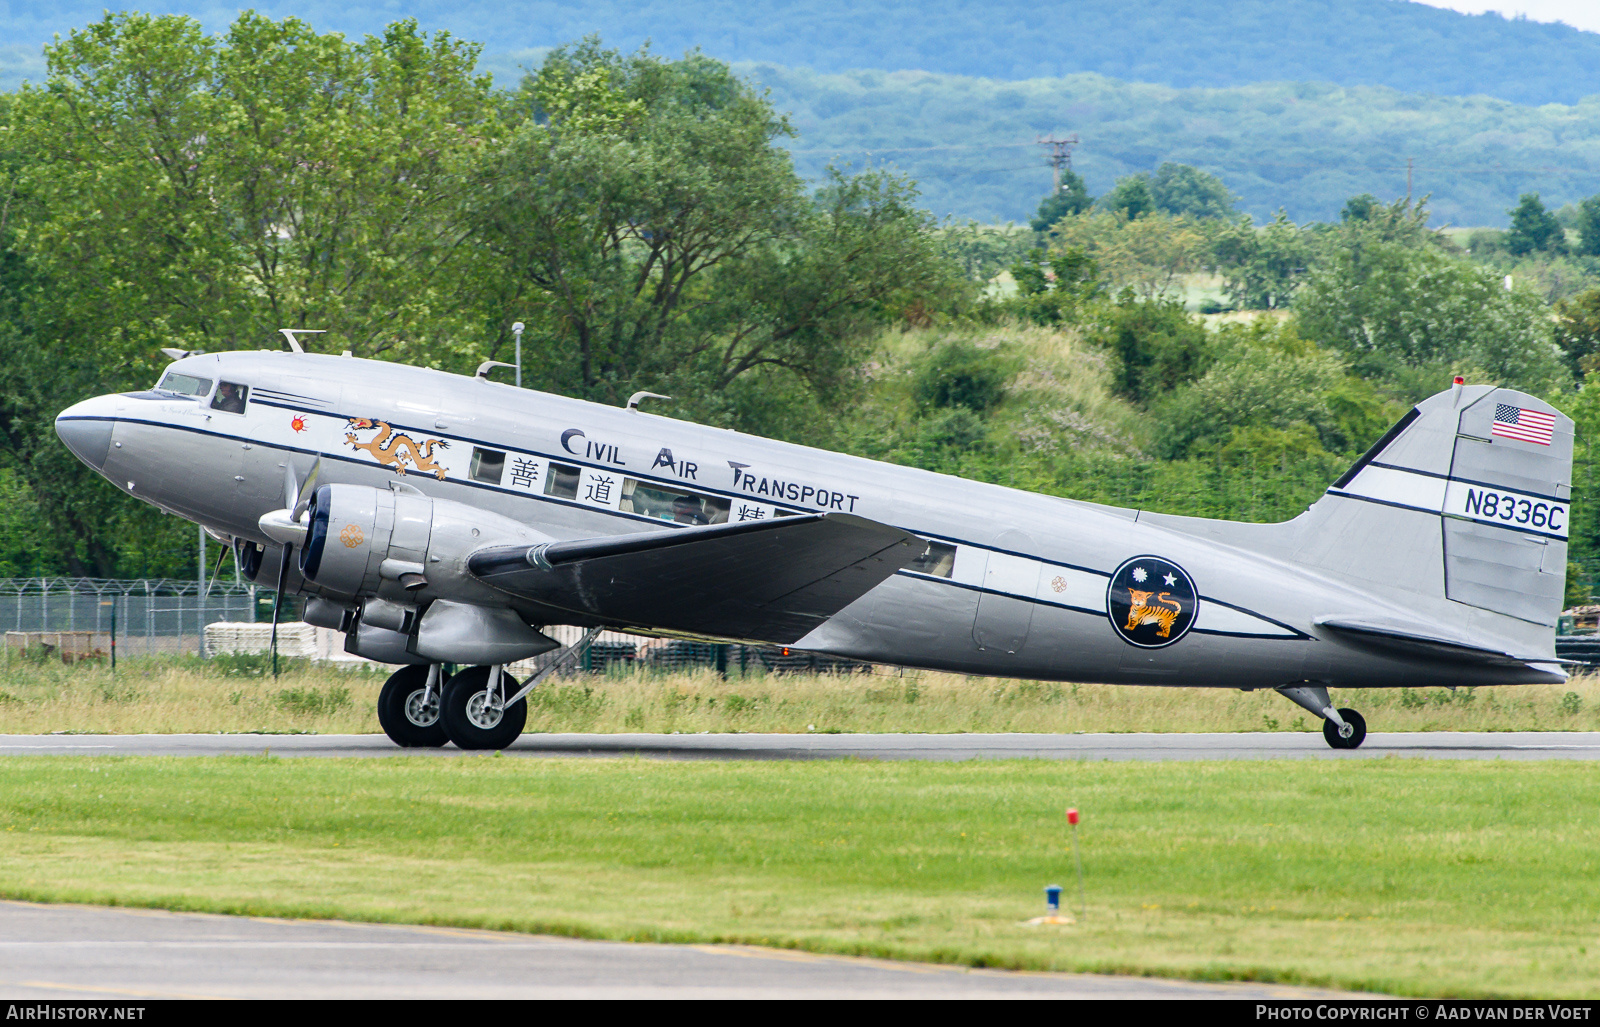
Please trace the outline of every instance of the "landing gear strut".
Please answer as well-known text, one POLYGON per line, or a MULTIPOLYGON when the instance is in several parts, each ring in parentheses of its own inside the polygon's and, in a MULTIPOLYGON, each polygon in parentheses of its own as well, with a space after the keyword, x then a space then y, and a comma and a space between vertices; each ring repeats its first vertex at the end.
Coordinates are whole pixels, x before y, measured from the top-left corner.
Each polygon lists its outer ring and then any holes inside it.
POLYGON ((1292 701, 1323 718, 1323 734, 1329 746, 1336 749, 1354 749, 1360 747, 1366 736, 1366 725, 1363 717, 1353 709, 1334 709, 1325 686, 1313 684, 1280 687, 1276 690, 1292 701))
POLYGON ((519 696, 519 683, 499 666, 478 666, 461 671, 450 678, 443 690, 440 720, 450 741, 465 750, 504 749, 519 737, 527 722, 527 702, 519 696), (517 697, 515 702, 506 702, 510 697, 517 697))
POLYGON ((390 676, 381 690, 377 705, 378 718, 386 735, 400 747, 442 747, 449 739, 440 718, 441 668, 438 664, 403 667, 390 676))

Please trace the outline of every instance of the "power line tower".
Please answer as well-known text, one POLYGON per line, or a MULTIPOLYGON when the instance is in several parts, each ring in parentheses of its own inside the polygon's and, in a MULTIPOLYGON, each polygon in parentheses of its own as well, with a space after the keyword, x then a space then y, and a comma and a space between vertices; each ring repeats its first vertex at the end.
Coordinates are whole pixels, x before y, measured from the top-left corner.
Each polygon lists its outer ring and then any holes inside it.
POLYGON ((1053 195, 1061 191, 1063 169, 1071 171, 1071 148, 1079 144, 1079 137, 1075 134, 1068 137, 1059 139, 1054 137, 1039 137, 1037 141, 1038 145, 1052 147, 1047 161, 1053 168, 1053 195))

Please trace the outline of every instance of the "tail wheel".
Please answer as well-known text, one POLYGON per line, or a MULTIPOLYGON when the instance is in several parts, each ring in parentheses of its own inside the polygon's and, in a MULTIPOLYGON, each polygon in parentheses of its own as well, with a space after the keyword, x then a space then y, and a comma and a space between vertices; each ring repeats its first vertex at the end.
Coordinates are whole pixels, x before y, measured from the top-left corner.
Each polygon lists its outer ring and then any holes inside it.
POLYGON ((428 666, 405 666, 390 676, 382 688, 377 704, 379 722, 387 736, 400 747, 441 747, 449 740, 440 718, 440 694, 436 687, 430 700, 427 694, 428 666))
POLYGON ((504 698, 516 692, 521 685, 511 675, 502 672, 496 694, 491 696, 488 689, 491 673, 490 667, 471 667, 452 676, 444 687, 440 719, 446 734, 460 749, 473 750, 503 749, 516 740, 523 731, 527 716, 527 704, 523 699, 508 707, 502 706, 504 698))
POLYGON ((1341 737, 1338 725, 1329 720, 1324 720, 1323 731, 1326 740, 1330 747, 1337 749, 1356 749, 1363 743, 1367 731, 1364 719, 1358 712, 1352 709, 1339 709, 1338 713, 1352 730, 1348 737, 1341 737))

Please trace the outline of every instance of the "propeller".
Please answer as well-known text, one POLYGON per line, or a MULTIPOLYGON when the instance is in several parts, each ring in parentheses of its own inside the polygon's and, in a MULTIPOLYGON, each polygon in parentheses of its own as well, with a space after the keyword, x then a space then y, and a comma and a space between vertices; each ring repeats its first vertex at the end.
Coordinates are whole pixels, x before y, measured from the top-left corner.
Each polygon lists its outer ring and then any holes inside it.
POLYGON ((292 493, 286 493, 289 501, 285 504, 292 510, 291 519, 298 523, 304 515, 309 505, 310 500, 315 491, 320 472, 321 456, 319 455, 314 462, 306 481, 298 490, 292 493))
POLYGON ((276 587, 272 617, 271 638, 272 668, 274 679, 278 677, 279 672, 278 659, 278 630, 283 594, 286 578, 293 552, 293 546, 286 543, 283 547, 276 587))
MULTIPOLYGON (((296 526, 303 517, 314 491, 320 471, 321 457, 317 457, 303 485, 297 482, 292 460, 285 463, 284 497, 285 508, 276 515, 270 514, 266 517, 280 516, 287 511, 289 523, 296 526)), ((271 640, 272 666, 274 679, 279 675, 278 654, 278 629, 287 574, 294 554, 294 543, 284 540, 276 587, 272 617, 271 640)))
POLYGON ((219 549, 218 556, 209 579, 205 584, 205 586, 202 598, 208 597, 216 578, 220 573, 225 558, 232 548, 232 546, 224 545, 219 549))

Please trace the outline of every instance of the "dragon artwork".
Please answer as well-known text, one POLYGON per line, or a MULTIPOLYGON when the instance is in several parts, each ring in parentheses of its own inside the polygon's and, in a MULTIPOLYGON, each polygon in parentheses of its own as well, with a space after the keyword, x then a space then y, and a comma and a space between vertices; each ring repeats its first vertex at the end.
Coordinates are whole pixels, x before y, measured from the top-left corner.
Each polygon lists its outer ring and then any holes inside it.
POLYGON ((393 468, 398 475, 406 475, 408 462, 416 471, 434 474, 440 481, 446 478, 446 469, 432 459, 435 449, 449 449, 447 440, 429 438, 420 444, 404 433, 398 433, 385 421, 362 418, 350 418, 347 423, 346 441, 353 449, 367 451, 382 465, 393 468), (378 428, 379 432, 371 441, 361 442, 355 433, 378 428))

